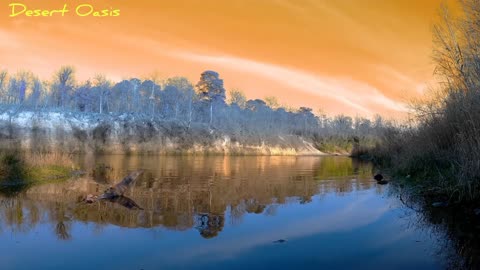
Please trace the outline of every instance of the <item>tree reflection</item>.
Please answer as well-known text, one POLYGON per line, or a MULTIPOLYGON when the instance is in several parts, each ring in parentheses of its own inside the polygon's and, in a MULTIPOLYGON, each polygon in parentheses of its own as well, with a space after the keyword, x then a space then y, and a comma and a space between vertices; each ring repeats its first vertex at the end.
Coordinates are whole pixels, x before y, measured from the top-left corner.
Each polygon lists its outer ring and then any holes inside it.
POLYGON ((224 216, 223 214, 219 215, 211 214, 199 214, 195 216, 195 228, 199 231, 201 236, 206 239, 209 239, 217 236, 219 232, 221 232, 224 226, 224 216))
POLYGON ((62 221, 61 221, 59 222, 58 222, 55 228, 55 232, 57 236, 60 240, 68 240, 72 237, 71 236, 69 232, 69 229, 66 224, 62 221))
POLYGON ((0 207, 0 223, 3 227, 18 230, 27 230, 39 223, 42 216, 47 217, 59 239, 66 240, 71 239, 71 226, 74 221, 91 222, 100 231, 103 226, 109 224, 130 228, 143 227, 141 228, 163 227, 174 230, 198 229, 203 238, 211 238, 216 236, 222 231, 226 212, 234 224, 241 222, 244 216, 250 214, 274 215, 279 205, 289 203, 310 203, 313 197, 333 192, 340 195, 357 190, 374 188, 375 184, 371 179, 371 165, 340 157, 316 158, 281 157, 151 157, 99 156, 79 160, 77 166, 86 171, 94 171, 95 175, 85 176, 61 183, 54 183, 31 187, 13 197, 0 196, 5 207, 0 207), (110 201, 101 201, 89 205, 77 202, 77 198, 86 194, 97 194, 103 190, 115 179, 121 179, 127 172, 139 168, 146 169, 145 173, 124 197, 118 197, 110 201))
POLYGON ((71 237, 70 231, 71 227, 71 223, 70 221, 66 216, 68 209, 67 209, 65 204, 61 203, 56 203, 55 206, 54 210, 52 214, 53 215, 52 219, 56 222, 55 229, 54 228, 55 233, 60 240, 69 240, 71 237))
POLYGON ((0 185, 0 194, 1 196, 10 197, 14 197, 20 194, 29 188, 31 185, 27 183, 22 182, 18 182, 18 183, 4 185, 0 185))
POLYGON ((247 213, 261 214, 264 210, 267 207, 256 200, 249 200, 247 201, 246 202, 246 209, 245 209, 247 213))

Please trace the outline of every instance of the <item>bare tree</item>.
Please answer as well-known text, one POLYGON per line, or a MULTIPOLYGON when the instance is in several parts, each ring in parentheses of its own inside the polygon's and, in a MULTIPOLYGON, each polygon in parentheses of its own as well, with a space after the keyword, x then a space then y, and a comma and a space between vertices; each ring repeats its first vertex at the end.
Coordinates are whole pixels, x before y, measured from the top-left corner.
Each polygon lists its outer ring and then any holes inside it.
POLYGON ((58 107, 64 108, 68 101, 69 96, 74 88, 75 80, 74 75, 74 71, 73 67, 68 66, 64 66, 55 74, 54 81, 52 88, 55 102, 58 107))
POLYGON ((277 98, 274 96, 268 96, 264 98, 265 101, 267 105, 271 108, 275 110, 276 109, 280 107, 280 105, 277 98))
POLYGON ((7 102, 7 85, 8 73, 6 70, 2 70, 1 72, 0 70, 0 102, 7 102))
POLYGON ((107 80, 105 76, 100 74, 95 76, 94 81, 94 86, 92 90, 95 92, 99 99, 98 108, 99 106, 99 113, 102 114, 106 108, 107 111, 109 111, 109 97, 111 93, 110 91, 111 85, 111 81, 107 80))
POLYGON ((241 90, 237 89, 231 89, 229 92, 230 100, 229 98, 229 103, 231 104, 235 104, 241 108, 244 109, 246 106, 247 99, 245 95, 241 90))

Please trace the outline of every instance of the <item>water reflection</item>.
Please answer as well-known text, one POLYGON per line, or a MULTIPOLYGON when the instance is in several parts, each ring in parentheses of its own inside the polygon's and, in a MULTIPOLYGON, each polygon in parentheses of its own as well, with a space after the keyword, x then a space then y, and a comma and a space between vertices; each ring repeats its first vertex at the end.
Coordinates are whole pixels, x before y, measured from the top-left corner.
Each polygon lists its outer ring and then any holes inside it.
POLYGON ((2 197, 2 201, 8 201, 7 207, 2 207, 0 215, 9 228, 20 227, 24 230, 34 227, 39 221, 39 213, 44 213, 52 224, 56 224, 56 232, 60 239, 70 239, 69 224, 72 220, 102 224, 113 224, 124 227, 142 227, 147 228, 161 226, 176 230, 183 230, 195 227, 205 239, 215 237, 221 232, 225 222, 225 213, 227 208, 231 210, 230 223, 239 223, 244 215, 249 213, 274 215, 276 205, 291 202, 310 203, 314 195, 323 195, 332 192, 339 195, 362 189, 378 188, 371 179, 371 165, 342 157, 316 158, 286 157, 149 157, 99 156, 97 157, 78 157, 77 163, 88 175, 61 183, 57 183, 31 187, 25 192, 13 198, 2 197), (128 197, 119 197, 109 201, 101 201, 92 205, 79 204, 76 198, 89 193, 97 194, 124 177, 128 172, 139 168, 144 169, 145 173, 128 193, 128 197), (130 211, 132 208, 144 211, 130 211))
POLYGON ((388 186, 377 185, 372 178, 372 165, 343 157, 141 157, 111 156, 78 156, 76 162, 86 174, 65 182, 31 187, 15 196, 0 195, 0 247, 0 260, 15 263, 13 268, 28 269, 34 264, 38 268, 84 268, 93 265, 98 268, 138 269, 142 268, 189 269, 193 268, 238 269, 254 265, 258 268, 314 268, 323 267, 329 269, 402 269, 406 268, 437 269, 440 265, 437 257, 428 255, 435 242, 429 235, 432 231, 418 232, 407 226, 419 214, 403 206, 401 201, 387 195, 388 186), (99 194, 130 172, 139 169, 145 170, 143 174, 126 194, 113 200, 104 200, 89 204, 78 202, 78 198, 90 194, 99 194), (47 260, 49 253, 42 248, 39 239, 48 244, 49 251, 66 258, 64 263, 47 260), (25 251, 26 247, 37 251, 26 255, 29 260, 23 260, 15 254, 25 251), (285 240, 281 245, 273 244, 280 239, 285 240), (81 259, 71 254, 83 254, 81 259), (59 241, 51 242, 51 235, 59 241), (5 235, 16 235, 12 239, 5 235))
POLYGON ((434 251, 444 263, 446 269, 480 269, 480 234, 479 217, 474 216, 471 212, 471 208, 462 206, 454 206, 450 208, 436 208, 425 202, 422 196, 419 196, 409 190, 403 191, 401 187, 393 186, 391 192, 394 194, 402 194, 404 198, 400 200, 417 214, 409 216, 410 226, 420 230, 430 230, 434 235, 437 240, 438 244, 434 251))
POLYGON ((208 239, 217 236, 219 232, 223 229, 224 225, 224 216, 223 214, 219 215, 215 215, 207 213, 208 214, 196 214, 195 217, 195 228, 199 231, 201 236, 208 239))
POLYGON ((118 204, 128 209, 133 210, 144 210, 143 208, 138 205, 135 201, 125 196, 118 196, 108 199, 109 203, 110 202, 118 204))

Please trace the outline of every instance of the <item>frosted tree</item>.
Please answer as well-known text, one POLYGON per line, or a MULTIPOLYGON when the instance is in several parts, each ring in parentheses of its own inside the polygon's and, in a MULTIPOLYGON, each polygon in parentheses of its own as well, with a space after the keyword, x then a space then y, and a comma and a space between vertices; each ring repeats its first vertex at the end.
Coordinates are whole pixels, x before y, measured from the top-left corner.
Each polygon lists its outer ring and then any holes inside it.
POLYGON ((300 107, 298 112, 302 119, 303 125, 303 130, 306 132, 310 130, 312 128, 310 127, 315 127, 316 121, 317 123, 315 116, 312 112, 312 109, 307 107, 300 107))
POLYGON ((370 131, 372 130, 372 121, 366 118, 360 117, 357 116, 354 120, 354 128, 357 135, 362 135, 362 134, 366 135, 370 135, 370 131))
POLYGON ((154 78, 154 80, 149 79, 142 82, 139 89, 140 98, 141 98, 140 102, 144 105, 142 108, 142 113, 154 117, 156 108, 158 105, 161 98, 160 96, 161 86, 155 82, 159 79, 154 78))
POLYGON ((280 105, 277 98, 274 96, 268 96, 264 98, 265 101, 267 105, 268 106, 273 109, 275 110, 276 109, 280 107, 280 105))
POLYGON ((60 67, 60 70, 55 74, 54 81, 52 86, 53 98, 57 106, 62 107, 62 108, 68 104, 69 96, 74 88, 75 81, 74 74, 74 69, 68 66, 60 67))
POLYGON ((26 78, 20 78, 18 82, 18 90, 17 88, 18 94, 18 102, 22 104, 25 100, 27 87, 27 83, 29 83, 24 79, 26 78))
POLYGON ((13 77, 11 79, 10 77, 7 93, 7 104, 17 103, 16 102, 16 98, 15 98, 19 82, 18 84, 18 82, 17 78, 13 77))
POLYGON ((131 102, 131 91, 132 85, 130 81, 128 80, 122 80, 121 82, 117 83, 112 87, 111 92, 111 110, 117 112, 126 112, 131 111, 129 107, 131 102))
POLYGON ((164 89, 163 94, 166 100, 161 104, 165 104, 173 109, 175 117, 176 118, 180 117, 177 115, 182 114, 185 116, 185 120, 189 123, 191 123, 193 116, 193 104, 195 100, 195 93, 192 84, 186 78, 182 77, 174 77, 166 80, 164 89))
POLYGON ((27 72, 18 72, 16 75, 11 78, 10 77, 8 93, 10 103, 21 104, 23 104, 26 98, 27 93, 27 89, 29 85, 30 80, 30 76, 31 74, 27 72))
POLYGON ((229 95, 230 97, 229 102, 231 105, 234 104, 243 109, 247 106, 246 105, 247 99, 245 95, 241 90, 237 89, 233 89, 229 91, 229 95))
MULTIPOLYGON (((28 72, 20 72, 12 76, 5 71, 0 71, 0 103, 6 105, 2 110, 12 118, 21 110, 37 110, 40 105, 47 104, 54 108, 60 108, 65 111, 72 110, 87 114, 93 112, 115 114, 129 113, 128 121, 142 121, 159 117, 166 119, 186 128, 202 128, 202 125, 192 125, 192 123, 209 123, 210 127, 215 126, 216 131, 229 136, 234 140, 247 141, 252 144, 262 141, 274 140, 280 135, 287 135, 308 136, 312 138, 341 138, 349 141, 352 136, 362 137, 367 136, 379 136, 388 123, 380 117, 371 120, 358 117, 354 120, 347 116, 329 117, 320 111, 315 116, 310 108, 302 107, 298 109, 280 105, 275 97, 248 100, 243 92, 237 89, 229 90, 229 106, 225 102, 225 91, 223 81, 215 71, 206 71, 202 73, 199 81, 195 86, 187 79, 183 77, 167 78, 159 83, 150 79, 142 81, 136 78, 120 81, 114 85, 104 76, 97 76, 91 81, 75 83, 73 68, 63 67, 54 75, 52 82, 42 81, 28 72)), ((156 124, 162 125, 160 118, 156 124)))
POLYGON ((164 109, 164 115, 168 118, 173 118, 177 120, 180 109, 180 104, 182 96, 181 92, 178 90, 176 86, 172 85, 167 85, 164 90, 162 94, 162 106, 164 109))
POLYGON ((96 75, 94 79, 94 86, 92 90, 94 93, 98 98, 98 110, 100 114, 102 114, 106 108, 107 113, 109 110, 109 102, 111 83, 104 75, 96 75))
POLYGON ((343 115, 338 115, 333 119, 332 124, 332 129, 333 127, 335 133, 338 134, 342 134, 342 136, 346 136, 352 133, 353 129, 353 121, 351 117, 343 115))
POLYGON ((254 100, 248 100, 246 104, 246 108, 252 111, 264 111, 268 108, 266 102, 260 99, 256 99, 254 100))
POLYGON ((75 102, 76 107, 79 111, 84 112, 92 111, 95 98, 93 95, 92 90, 92 86, 90 81, 86 81, 86 82, 79 86, 74 93, 73 98, 75 102))
POLYGON ((35 110, 37 109, 40 102, 41 96, 44 89, 42 82, 38 78, 34 77, 33 80, 32 84, 31 93, 28 99, 29 99, 29 102, 28 102, 35 110))
POLYGON ((141 106, 141 102, 140 87, 142 83, 141 80, 140 80, 136 78, 132 78, 131 80, 130 78, 131 88, 131 99, 130 110, 128 111, 135 113, 140 111, 141 106))
POLYGON ((211 126, 213 124, 214 106, 225 105, 225 98, 226 98, 223 80, 219 78, 219 74, 214 71, 206 71, 201 74, 200 80, 197 84, 196 87, 198 91, 200 97, 209 104, 210 118, 209 122, 211 126))
POLYGON ((6 70, 2 70, 1 72, 0 70, 0 102, 7 102, 7 85, 8 73, 6 70))

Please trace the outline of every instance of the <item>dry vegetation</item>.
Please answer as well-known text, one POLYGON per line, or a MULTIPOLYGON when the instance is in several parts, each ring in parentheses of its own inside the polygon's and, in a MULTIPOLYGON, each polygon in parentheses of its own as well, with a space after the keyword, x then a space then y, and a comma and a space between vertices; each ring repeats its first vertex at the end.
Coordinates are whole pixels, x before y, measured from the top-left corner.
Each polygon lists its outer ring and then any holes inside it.
POLYGON ((0 190, 8 192, 13 188, 13 191, 26 186, 33 184, 65 180, 70 177, 73 166, 72 160, 69 156, 59 153, 30 153, 15 151, 2 151, 0 154, 0 190))
POLYGON ((423 187, 425 192, 443 195, 451 201, 477 201, 480 197, 480 0, 466 0, 461 2, 463 9, 462 15, 453 17, 447 8, 442 9, 442 23, 435 26, 434 30, 436 73, 443 83, 428 102, 414 104, 415 120, 409 128, 387 129, 380 144, 375 149, 373 154, 375 161, 387 167, 393 168, 396 173, 414 179, 416 183, 423 187))

